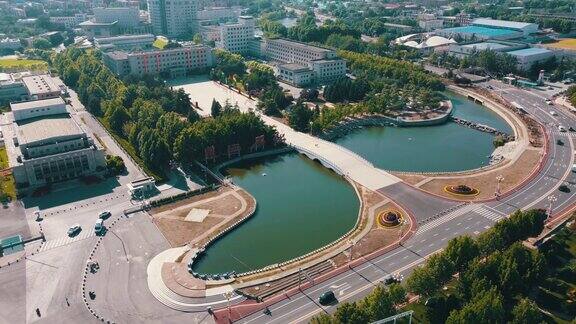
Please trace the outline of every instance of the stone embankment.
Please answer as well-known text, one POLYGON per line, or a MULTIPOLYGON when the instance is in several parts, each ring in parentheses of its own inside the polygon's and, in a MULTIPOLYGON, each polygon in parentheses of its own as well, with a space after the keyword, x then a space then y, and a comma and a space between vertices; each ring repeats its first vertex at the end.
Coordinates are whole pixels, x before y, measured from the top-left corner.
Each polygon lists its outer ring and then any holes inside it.
POLYGON ((480 131, 495 135, 496 136, 501 136, 504 140, 506 142, 514 141, 515 139, 514 135, 511 135, 486 125, 480 124, 462 119, 457 117, 451 116, 451 120, 456 123, 463 126, 480 131))

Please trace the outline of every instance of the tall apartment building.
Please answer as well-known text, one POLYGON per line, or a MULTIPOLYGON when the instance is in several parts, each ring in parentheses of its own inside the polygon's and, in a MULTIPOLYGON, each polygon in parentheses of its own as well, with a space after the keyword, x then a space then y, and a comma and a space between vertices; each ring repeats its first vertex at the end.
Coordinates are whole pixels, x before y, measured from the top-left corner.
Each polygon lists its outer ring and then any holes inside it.
POLYGON ((225 24, 220 27, 220 39, 216 46, 223 49, 224 49, 233 53, 246 54, 250 51, 250 45, 254 38, 254 34, 255 22, 253 16, 240 16, 238 19, 238 23, 232 24, 225 24))
POLYGON ((264 39, 261 45, 261 55, 272 61, 278 62, 275 70, 279 78, 287 82, 298 86, 302 86, 308 83, 329 83, 346 76, 346 62, 338 57, 335 51, 315 46, 284 39, 264 39), (309 77, 311 71, 313 76, 309 77))
POLYGON ((65 102, 61 98, 45 99, 11 104, 11 112, 9 117, 13 122, 2 127, 8 154, 8 162, 13 174, 18 188, 34 187, 91 174, 104 170, 105 166, 104 152, 68 113, 65 102))
POLYGON ((197 70, 212 67, 214 63, 214 59, 211 47, 200 45, 192 45, 173 49, 130 52, 118 51, 108 52, 103 54, 103 62, 112 72, 119 76, 167 73, 173 77, 185 75, 189 71, 197 70))
POLYGON ((196 16, 198 9, 198 0, 148 0, 148 9, 153 30, 155 35, 162 35, 174 38, 191 35, 196 28, 196 16))

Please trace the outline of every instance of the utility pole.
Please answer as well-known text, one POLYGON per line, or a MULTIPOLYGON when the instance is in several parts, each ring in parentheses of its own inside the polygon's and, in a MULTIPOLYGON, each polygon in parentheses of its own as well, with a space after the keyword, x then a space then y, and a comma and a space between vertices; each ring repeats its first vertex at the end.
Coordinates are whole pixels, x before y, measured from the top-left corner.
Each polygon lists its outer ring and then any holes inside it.
POLYGON ((557 197, 553 195, 552 195, 548 197, 549 205, 548 214, 548 218, 551 218, 552 214, 553 207, 553 203, 557 201, 557 197))
POLYGON ((501 175, 499 175, 496 177, 497 183, 497 185, 495 193, 495 197, 499 197, 501 193, 501 183, 504 179, 505 178, 501 175))
POLYGON ((352 268, 351 261, 352 263, 353 255, 353 248, 355 244, 355 243, 351 238, 349 241, 350 245, 349 260, 349 268, 352 268))

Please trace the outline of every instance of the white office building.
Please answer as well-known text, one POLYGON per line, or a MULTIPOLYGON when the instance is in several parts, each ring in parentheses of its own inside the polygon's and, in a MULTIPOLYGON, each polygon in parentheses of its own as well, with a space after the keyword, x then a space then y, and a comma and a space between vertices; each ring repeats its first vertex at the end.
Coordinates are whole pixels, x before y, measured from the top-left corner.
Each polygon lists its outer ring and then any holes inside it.
POLYGON ((67 110, 65 102, 61 98, 45 99, 11 104, 11 112, 8 118, 12 120, 12 124, 1 126, 4 136, 8 154, 8 162, 14 176, 16 184, 19 189, 30 187, 35 187, 92 174, 105 170, 105 161, 103 149, 94 142, 70 115, 67 110))
POLYGON ((211 47, 200 45, 193 45, 184 47, 162 50, 139 51, 135 52, 116 51, 108 52, 103 54, 103 62, 112 72, 119 76, 132 75, 157 74, 166 73, 173 77, 185 75, 188 71, 200 70, 212 67, 214 63, 214 59, 211 47))
POLYGON ((322 84, 331 82, 346 76, 346 64, 345 60, 339 58, 334 50, 319 47, 284 39, 264 39, 261 44, 261 55, 273 62, 277 62, 275 69, 277 77, 289 83, 299 86, 308 85, 302 82, 308 79, 307 74, 303 70, 306 69, 313 72, 313 77, 309 82, 322 84))
POLYGON ((192 35, 197 28, 196 17, 198 9, 198 5, 197 0, 148 0, 148 9, 151 23, 153 28, 154 34, 175 38, 192 35))
POLYGON ((220 39, 216 47, 224 49, 233 53, 246 54, 250 51, 250 44, 254 38, 254 34, 255 22, 253 16, 239 16, 238 23, 230 24, 225 24, 220 27, 220 39))

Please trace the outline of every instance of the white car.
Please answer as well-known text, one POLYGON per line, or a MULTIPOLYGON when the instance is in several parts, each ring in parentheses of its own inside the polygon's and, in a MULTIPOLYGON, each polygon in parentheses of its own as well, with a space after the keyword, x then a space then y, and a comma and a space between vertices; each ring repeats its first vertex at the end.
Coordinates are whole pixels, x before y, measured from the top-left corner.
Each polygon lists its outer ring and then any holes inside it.
POLYGON ((548 105, 553 105, 553 102, 551 100, 547 99, 546 102, 548 105))
POLYGON ((561 132, 566 132, 566 128, 564 126, 560 125, 559 127, 558 125, 558 130, 561 132))
POLYGON ((559 115, 556 113, 558 112, 552 111, 548 112, 551 114, 549 115, 555 116, 559 115))

